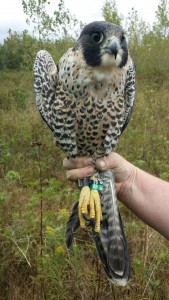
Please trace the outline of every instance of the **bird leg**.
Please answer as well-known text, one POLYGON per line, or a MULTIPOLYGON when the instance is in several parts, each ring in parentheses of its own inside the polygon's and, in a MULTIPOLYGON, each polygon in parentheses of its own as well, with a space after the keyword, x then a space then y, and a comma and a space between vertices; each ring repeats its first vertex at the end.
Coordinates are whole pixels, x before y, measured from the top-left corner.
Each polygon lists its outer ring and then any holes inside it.
POLYGON ((79 200, 79 208, 78 206, 79 216, 80 226, 83 228, 87 227, 86 226, 86 221, 90 221, 90 225, 94 225, 94 231, 96 232, 100 232, 100 222, 102 221, 102 217, 101 202, 99 192, 102 188, 103 187, 102 183, 98 178, 97 173, 93 176, 79 181, 79 185, 82 187, 79 200))
POLYGON ((80 194, 79 203, 78 209, 79 215, 80 226, 83 228, 87 227, 86 226, 86 222, 88 213, 88 207, 90 200, 90 190, 89 186, 83 186, 80 194))

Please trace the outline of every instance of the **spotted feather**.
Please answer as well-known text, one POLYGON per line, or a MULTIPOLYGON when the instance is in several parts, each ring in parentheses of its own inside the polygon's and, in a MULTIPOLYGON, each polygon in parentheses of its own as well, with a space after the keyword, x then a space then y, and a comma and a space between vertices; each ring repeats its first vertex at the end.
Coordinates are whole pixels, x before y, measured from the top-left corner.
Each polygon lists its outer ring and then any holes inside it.
MULTIPOLYGON (((69 157, 74 158, 80 156, 92 156, 94 162, 98 158, 109 154, 115 147, 119 138, 129 122, 134 103, 135 95, 135 65, 129 54, 124 32, 119 26, 102 21, 88 24, 84 27, 75 47, 68 50, 60 59, 56 66, 48 51, 42 50, 37 54, 34 66, 34 85, 36 105, 43 119, 47 124, 53 133, 57 144, 65 153, 69 157)), ((117 203, 117 199, 115 193, 115 186, 111 172, 99 173, 104 183, 103 193, 101 199, 102 205, 103 221, 101 225, 101 232, 93 235, 94 240, 101 260, 108 276, 112 282, 121 285, 126 285, 130 276, 130 262, 128 253, 127 244, 117 203)), ((73 209, 73 213, 67 227, 67 243, 70 248, 73 240, 73 236, 79 225, 76 203, 73 209)))

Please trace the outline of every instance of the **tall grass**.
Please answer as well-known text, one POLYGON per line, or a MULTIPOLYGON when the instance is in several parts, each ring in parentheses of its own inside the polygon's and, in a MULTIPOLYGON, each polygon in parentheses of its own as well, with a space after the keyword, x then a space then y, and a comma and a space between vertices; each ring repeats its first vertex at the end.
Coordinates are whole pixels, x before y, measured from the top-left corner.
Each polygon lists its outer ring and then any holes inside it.
MULTIPOLYGON (((128 299, 132 300, 151 299, 169 299, 169 250, 168 243, 157 233, 137 219, 128 209, 121 205, 121 209, 131 256, 132 270, 132 277, 127 287, 122 288, 111 285, 104 273, 97 256, 95 247, 89 237, 82 231, 78 232, 75 244, 71 252, 65 248, 65 227, 73 202, 78 199, 79 191, 75 183, 68 182, 65 178, 65 172, 62 168, 63 153, 54 145, 52 135, 47 127, 40 118, 35 106, 32 83, 33 79, 31 73, 21 72, 0 72, 0 110, 1 114, 0 159, 1 166, 0 173, 0 299, 36 299, 53 299, 57 300, 76 299, 101 300, 105 298, 119 300, 128 299)), ((161 84, 157 82, 147 82, 138 77, 137 82, 137 98, 131 122, 121 138, 117 147, 117 151, 139 167, 168 181, 169 179, 169 89, 166 81, 161 84)))

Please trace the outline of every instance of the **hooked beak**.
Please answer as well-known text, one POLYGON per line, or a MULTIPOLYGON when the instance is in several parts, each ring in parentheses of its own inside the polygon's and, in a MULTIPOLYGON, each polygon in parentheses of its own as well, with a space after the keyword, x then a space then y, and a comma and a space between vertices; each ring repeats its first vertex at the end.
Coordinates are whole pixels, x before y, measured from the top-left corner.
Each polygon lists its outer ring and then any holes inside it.
POLYGON ((115 60, 116 59, 118 51, 118 44, 116 40, 112 40, 105 48, 104 46, 104 50, 106 50, 106 52, 107 52, 114 55, 115 56, 115 60))

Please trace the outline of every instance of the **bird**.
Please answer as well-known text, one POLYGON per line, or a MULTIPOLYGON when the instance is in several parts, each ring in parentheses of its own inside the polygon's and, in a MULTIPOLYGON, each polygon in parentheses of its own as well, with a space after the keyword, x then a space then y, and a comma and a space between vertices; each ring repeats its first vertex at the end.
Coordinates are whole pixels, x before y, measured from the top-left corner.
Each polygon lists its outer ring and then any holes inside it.
MULTIPOLYGON (((69 49, 56 64, 50 54, 45 50, 40 50, 37 54, 34 64, 34 88, 36 105, 42 118, 53 133, 56 143, 64 152, 67 157, 75 159, 81 156, 92 156, 94 168, 97 159, 108 155, 114 150, 118 140, 130 120, 134 105, 136 76, 135 64, 129 53, 125 32, 120 26, 106 21, 94 21, 84 26, 75 46, 69 49)), ((108 277, 113 284, 123 286, 127 284, 130 278, 131 270, 130 258, 126 239, 119 210, 115 188, 114 174, 112 170, 101 172, 95 169, 95 175, 78 181, 81 188, 80 199, 74 204, 71 215, 67 223, 66 240, 67 247, 71 248, 76 230, 81 226, 85 229, 92 228, 92 238, 96 246, 98 254, 108 277)))

